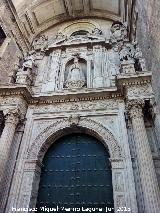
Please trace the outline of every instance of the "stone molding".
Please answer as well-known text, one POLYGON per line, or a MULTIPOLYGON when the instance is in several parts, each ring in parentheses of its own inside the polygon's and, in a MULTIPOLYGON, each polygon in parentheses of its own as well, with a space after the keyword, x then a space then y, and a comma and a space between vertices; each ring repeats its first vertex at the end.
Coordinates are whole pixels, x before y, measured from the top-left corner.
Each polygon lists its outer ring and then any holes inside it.
MULTIPOLYGON (((36 138, 29 149, 27 157, 27 160, 42 160, 45 153, 50 146, 53 141, 57 139, 61 136, 61 131, 62 131, 67 128, 70 128, 71 125, 70 118, 65 118, 67 119, 60 119, 43 130, 36 138), (52 142, 48 139, 52 138, 52 142)), ((102 125, 90 119, 82 118, 80 118, 78 123, 74 121, 71 123, 74 123, 74 126, 85 128, 90 134, 98 136, 103 142, 105 146, 107 146, 109 150, 111 158, 118 159, 123 159, 124 156, 122 152, 122 149, 118 143, 115 139, 112 133, 102 125)))

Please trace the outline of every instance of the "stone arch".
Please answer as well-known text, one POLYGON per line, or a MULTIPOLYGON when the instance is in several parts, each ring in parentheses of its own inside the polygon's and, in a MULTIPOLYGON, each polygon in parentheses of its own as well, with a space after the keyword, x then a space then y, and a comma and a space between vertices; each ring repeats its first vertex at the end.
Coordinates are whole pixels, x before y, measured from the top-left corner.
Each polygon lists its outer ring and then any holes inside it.
MULTIPOLYGON (((112 179, 114 199, 114 208, 118 210, 119 204, 119 198, 121 198, 121 202, 122 206, 130 206, 130 201, 126 195, 128 193, 126 184, 128 180, 133 184, 131 179, 125 179, 127 174, 126 173, 126 167, 128 163, 128 160, 117 141, 115 139, 113 134, 105 127, 101 124, 91 119, 86 118, 76 115, 66 118, 60 119, 50 125, 46 128, 36 137, 28 151, 27 157, 24 162, 22 181, 20 189, 20 195, 17 201, 17 206, 29 206, 35 208, 36 205, 39 186, 42 165, 42 161, 45 154, 51 145, 58 139, 66 134, 72 133, 66 131, 72 129, 78 132, 82 127, 82 133, 86 133, 95 137, 101 142, 102 142, 107 149, 110 155, 110 158, 112 170, 112 179), (121 184, 122 189, 120 192, 116 190, 118 184, 121 184), (117 175, 120 177, 121 181, 120 183, 118 182, 117 175)), ((128 195, 132 198, 131 194, 128 195)))
POLYGON ((64 35, 69 36, 76 31, 83 30, 85 30, 89 32, 89 33, 93 33, 91 32, 96 28, 100 29, 98 28, 100 28, 99 24, 94 21, 90 22, 92 21, 80 20, 76 20, 78 21, 74 21, 69 24, 66 25, 62 27, 59 31, 60 33, 61 31, 64 35))
POLYGON ((27 159, 28 161, 33 160, 37 160, 41 162, 42 162, 44 156, 49 147, 53 144, 52 143, 62 136, 69 133, 69 132, 66 130, 71 129, 74 131, 78 131, 76 130, 82 128, 86 133, 94 136, 101 141, 108 150, 110 154, 111 159, 122 159, 123 156, 121 147, 115 139, 113 135, 107 128, 93 120, 84 118, 79 118, 77 115, 77 117, 69 119, 67 118, 58 120, 58 121, 52 124, 42 131, 37 137, 32 144, 29 150, 27 155, 27 159))

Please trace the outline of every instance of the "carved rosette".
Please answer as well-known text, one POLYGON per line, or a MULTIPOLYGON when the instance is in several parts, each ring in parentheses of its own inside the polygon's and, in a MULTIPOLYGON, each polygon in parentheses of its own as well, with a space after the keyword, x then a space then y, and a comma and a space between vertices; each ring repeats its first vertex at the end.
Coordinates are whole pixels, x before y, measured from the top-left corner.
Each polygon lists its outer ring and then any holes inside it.
POLYGON ((144 100, 138 99, 140 100, 132 100, 128 101, 127 106, 127 107, 129 111, 130 118, 136 118, 143 117, 143 113, 142 110, 144 106, 144 100))

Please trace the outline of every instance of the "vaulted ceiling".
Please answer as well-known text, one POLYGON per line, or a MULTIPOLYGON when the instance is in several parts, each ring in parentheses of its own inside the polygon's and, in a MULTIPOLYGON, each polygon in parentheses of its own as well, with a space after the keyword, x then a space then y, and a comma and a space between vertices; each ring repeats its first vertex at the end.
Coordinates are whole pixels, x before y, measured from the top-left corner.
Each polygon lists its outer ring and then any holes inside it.
POLYGON ((43 31, 50 27, 62 22, 79 18, 91 17, 96 18, 101 18, 113 20, 118 20, 123 21, 124 15, 124 8, 125 8, 124 4, 125 0, 12 0, 16 12, 24 33, 28 38, 30 40, 38 34, 43 31))

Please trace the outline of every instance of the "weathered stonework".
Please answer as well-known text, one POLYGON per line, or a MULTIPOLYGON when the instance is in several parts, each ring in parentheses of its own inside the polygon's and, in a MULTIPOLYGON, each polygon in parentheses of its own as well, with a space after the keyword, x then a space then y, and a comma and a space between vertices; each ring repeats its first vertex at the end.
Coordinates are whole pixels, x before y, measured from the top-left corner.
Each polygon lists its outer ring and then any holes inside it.
MULTIPOLYGON (((147 71, 142 53, 136 41, 131 42, 130 37, 134 38, 133 27, 121 21, 126 21, 130 24, 129 17, 125 17, 126 11, 122 0, 122 6, 115 0, 111 4, 99 3, 101 1, 83 1, 78 5, 80 13, 76 10, 75 5, 69 1, 45 1, 27 2, 21 1, 13 1, 13 5, 8 4, 4 1, 0 6, 0 10, 9 12, 10 16, 14 15, 16 22, 13 26, 12 33, 8 30, 8 34, 11 39, 0 60, 0 67, 2 74, 0 86, 0 113, 2 134, 0 140, 0 207, 0 212, 11 213, 13 208, 25 208, 29 207, 36 208, 37 199, 43 159, 47 151, 58 139, 71 133, 85 133, 98 139, 109 152, 112 171, 113 194, 115 211, 124 206, 132 213, 158 213, 160 206, 160 200, 158 183, 159 177, 159 144, 160 132, 159 127, 160 119, 151 83, 151 72, 147 71), (52 12, 52 5, 57 9, 57 16, 52 12), (48 3, 51 7, 46 7, 48 3)), ((2 16, 2 23, 8 29, 12 21, 9 17, 8 23, 4 22, 2 16)))
POLYGON ((159 111, 160 109, 160 97, 159 93, 160 89, 159 87, 160 83, 159 73, 160 59, 160 28, 159 19, 160 17, 159 12, 160 4, 159 0, 154 1, 150 0, 145 0, 141 1, 137 0, 137 4, 136 7, 138 12, 137 33, 137 39, 143 52, 143 54, 146 60, 147 64, 147 69, 152 71, 153 73, 152 79, 153 81, 153 88, 156 95, 157 103, 158 101, 159 111))

